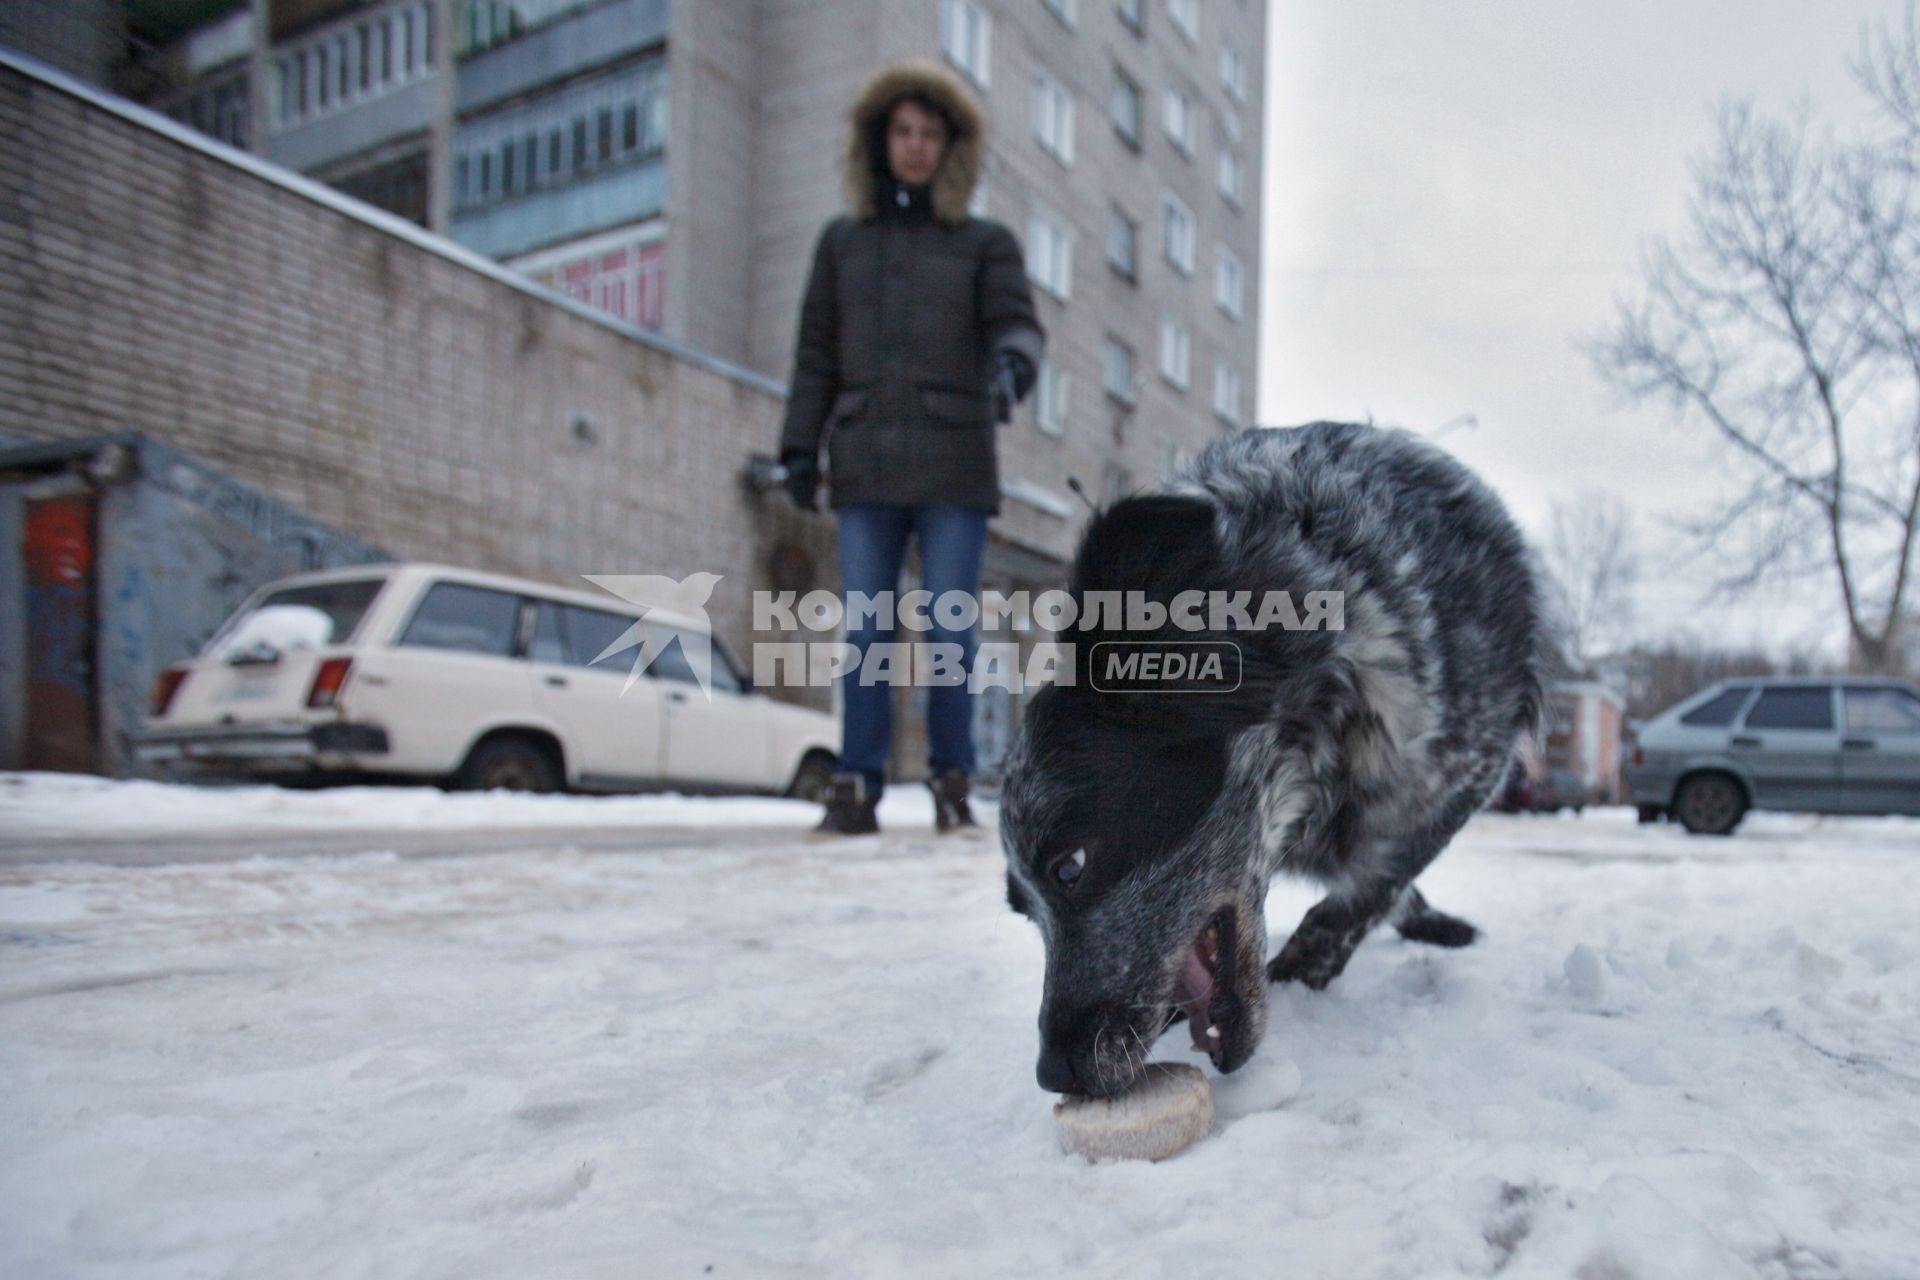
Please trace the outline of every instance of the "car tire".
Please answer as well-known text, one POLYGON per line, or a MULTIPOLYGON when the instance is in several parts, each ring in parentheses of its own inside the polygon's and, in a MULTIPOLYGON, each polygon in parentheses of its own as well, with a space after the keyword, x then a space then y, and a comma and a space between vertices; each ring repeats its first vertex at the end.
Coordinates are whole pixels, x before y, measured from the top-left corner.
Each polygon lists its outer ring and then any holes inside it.
POLYGON ((1687 778, 1676 793, 1673 810, 1688 832, 1698 835, 1725 836, 1740 823, 1746 808, 1745 796, 1736 780, 1725 773, 1702 773, 1687 778))
POLYGON ((456 777, 457 789, 480 791, 503 790, 537 793, 548 793, 560 790, 563 780, 557 763, 549 752, 532 741, 519 738, 497 738, 483 742, 472 751, 456 777))
POLYGON ((831 786, 836 761, 829 755, 817 751, 808 754, 802 761, 786 794, 790 797, 814 803, 824 803, 827 793, 831 786))

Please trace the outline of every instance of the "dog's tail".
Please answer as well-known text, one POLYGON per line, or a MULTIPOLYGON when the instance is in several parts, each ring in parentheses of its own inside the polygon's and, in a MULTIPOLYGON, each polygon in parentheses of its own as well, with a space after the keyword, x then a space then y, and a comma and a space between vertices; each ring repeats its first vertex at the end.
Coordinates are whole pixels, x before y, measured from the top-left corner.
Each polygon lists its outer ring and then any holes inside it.
POLYGON ((1516 739, 1524 735, 1543 747, 1549 722, 1550 688, 1554 672, 1563 665, 1547 594, 1548 572, 1537 550, 1529 545, 1525 557, 1526 582, 1524 588, 1524 602, 1530 638, 1519 679, 1519 700, 1514 723, 1516 739))

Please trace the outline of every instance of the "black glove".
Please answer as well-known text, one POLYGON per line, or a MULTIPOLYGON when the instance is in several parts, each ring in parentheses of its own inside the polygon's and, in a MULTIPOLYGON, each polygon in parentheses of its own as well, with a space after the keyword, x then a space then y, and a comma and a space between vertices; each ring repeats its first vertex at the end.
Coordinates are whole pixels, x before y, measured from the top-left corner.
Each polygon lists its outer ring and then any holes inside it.
POLYGON ((820 481, 820 471, 815 455, 795 451, 782 456, 782 464, 787 470, 786 489, 795 505, 800 509, 810 511, 817 510, 816 496, 820 481))
POLYGON ((989 386, 994 422, 1006 423, 1011 420, 1013 408, 1026 394, 1033 384, 1035 372, 1032 364, 1023 354, 1003 347, 992 354, 989 386))

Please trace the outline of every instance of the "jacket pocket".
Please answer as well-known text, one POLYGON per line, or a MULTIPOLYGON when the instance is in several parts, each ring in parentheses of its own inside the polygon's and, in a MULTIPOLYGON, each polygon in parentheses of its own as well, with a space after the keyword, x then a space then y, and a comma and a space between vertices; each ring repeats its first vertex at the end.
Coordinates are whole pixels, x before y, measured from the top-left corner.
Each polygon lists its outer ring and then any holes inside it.
POLYGON ((921 402, 931 417, 945 425, 971 427, 987 426, 989 416, 988 400, 985 396, 948 387, 922 385, 918 390, 921 402))
POLYGON ((842 391, 836 396, 830 408, 826 424, 830 428, 843 422, 855 420, 864 409, 869 395, 868 388, 863 387, 842 391))

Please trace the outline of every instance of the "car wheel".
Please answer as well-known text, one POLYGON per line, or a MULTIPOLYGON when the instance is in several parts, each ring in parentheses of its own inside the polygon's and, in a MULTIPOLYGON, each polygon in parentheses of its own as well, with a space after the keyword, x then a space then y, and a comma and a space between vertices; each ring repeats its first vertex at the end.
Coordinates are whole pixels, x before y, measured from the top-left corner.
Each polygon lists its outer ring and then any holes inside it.
POLYGON ((475 748, 459 773, 456 784, 460 789, 484 791, 499 790, 545 793, 559 791, 562 781, 559 769, 549 753, 533 743, 522 739, 503 738, 485 742, 475 748))
POLYGON ((1740 787, 1730 776, 1718 772, 1691 776, 1681 786, 1675 798, 1674 812, 1691 834, 1725 835, 1731 832, 1744 815, 1745 799, 1740 787))
POLYGON ((789 797, 807 801, 811 803, 824 803, 832 782, 835 764, 832 758, 822 753, 810 754, 803 760, 787 793, 789 797))

